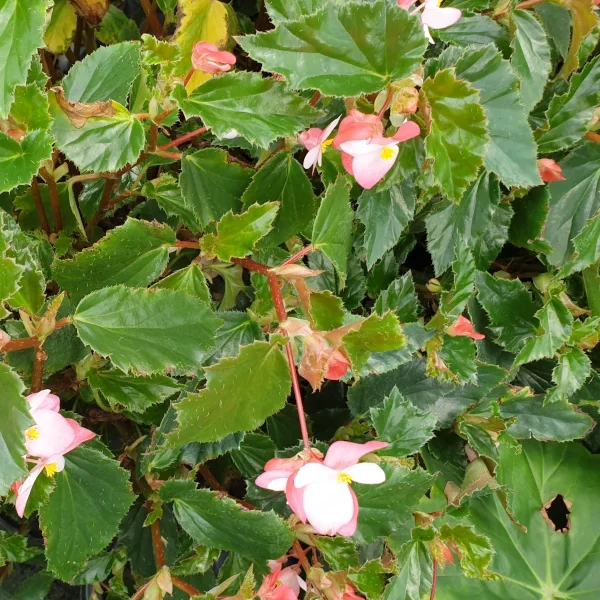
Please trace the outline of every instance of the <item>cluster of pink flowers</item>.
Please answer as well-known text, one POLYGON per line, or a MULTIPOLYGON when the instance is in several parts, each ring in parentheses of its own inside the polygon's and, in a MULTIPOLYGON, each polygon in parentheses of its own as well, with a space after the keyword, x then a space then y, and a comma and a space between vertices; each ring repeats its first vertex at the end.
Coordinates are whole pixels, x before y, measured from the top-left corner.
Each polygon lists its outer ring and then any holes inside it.
POLYGON ((29 404, 29 410, 35 424, 24 432, 27 453, 25 459, 35 465, 24 482, 18 481, 13 484, 12 489, 16 495, 16 511, 21 518, 34 483, 43 470, 50 477, 64 469, 65 464, 64 455, 83 443, 95 437, 95 433, 83 427, 73 419, 63 417, 59 412, 60 406, 60 399, 48 390, 44 390, 37 393, 31 394, 26 398, 29 404))
POLYGON ((276 458, 267 462, 262 473, 255 481, 259 487, 275 491, 285 491, 288 504, 297 517, 304 523, 308 522, 320 535, 333 535, 352 536, 356 532, 359 509, 357 498, 350 484, 354 482, 365 484, 375 484, 384 483, 386 476, 382 468, 374 463, 358 461, 365 455, 388 446, 386 442, 373 441, 362 444, 343 441, 339 441, 332 444, 324 458, 315 450, 305 450, 294 457, 285 459, 276 458))

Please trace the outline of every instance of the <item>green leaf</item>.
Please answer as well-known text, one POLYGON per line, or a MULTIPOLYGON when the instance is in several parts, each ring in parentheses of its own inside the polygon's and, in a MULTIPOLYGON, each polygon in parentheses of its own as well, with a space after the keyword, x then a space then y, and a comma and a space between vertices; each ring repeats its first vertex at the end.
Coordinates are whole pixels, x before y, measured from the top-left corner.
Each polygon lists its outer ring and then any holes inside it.
POLYGON ((460 385, 477 384, 477 366, 475 362, 476 350, 474 341, 468 337, 459 336, 455 337, 443 334, 441 338, 441 346, 432 348, 428 356, 429 360, 428 369, 431 375, 439 378, 443 381, 454 382, 460 385))
POLYGON ((41 162, 50 158, 52 149, 52 139, 45 131, 34 131, 27 134, 20 143, 4 133, 0 132, 0 192, 10 191, 17 186, 30 183, 32 176, 37 173, 41 162))
POLYGON ((258 341, 250 345, 243 346, 236 357, 223 359, 219 362, 205 369, 208 386, 196 394, 191 394, 177 405, 177 416, 179 428, 167 436, 170 445, 181 445, 191 441, 206 442, 215 441, 228 434, 239 431, 250 431, 261 425, 265 419, 283 408, 290 389, 290 377, 287 362, 278 345, 272 345, 266 342, 258 341), (227 413, 227 419, 222 419, 223 411, 227 413))
POLYGON ((83 299, 78 306, 73 318, 79 337, 97 353, 110 357, 114 365, 124 371, 133 370, 143 375, 175 368, 185 369, 194 373, 215 344, 214 337, 221 322, 206 305, 182 291, 131 289, 121 286, 116 286, 94 292, 83 299))
POLYGON ((264 340, 264 335, 258 322, 253 319, 248 313, 242 312, 226 311, 228 312, 218 312, 217 316, 225 322, 218 330, 215 337, 216 346, 209 359, 211 364, 225 357, 229 357, 236 356, 239 352, 241 347, 252 343, 257 340, 264 340))
POLYGON ((235 465, 238 469, 245 477, 252 478, 256 477, 263 472, 263 469, 266 462, 274 457, 276 452, 276 447, 273 441, 267 436, 260 434, 248 433, 244 438, 237 449, 231 451, 231 457, 235 465))
POLYGON ((591 373, 591 362, 587 355, 579 348, 570 348, 560 356, 558 363, 553 371, 552 380, 557 386, 549 390, 546 399, 547 403, 559 401, 566 401, 568 397, 572 395, 581 388, 591 373))
POLYGON ((352 240, 351 236, 354 213, 350 204, 350 196, 347 178, 339 178, 336 182, 328 187, 317 213, 313 226, 312 239, 312 244, 315 249, 322 251, 333 264, 343 287, 347 274, 347 262, 352 240))
POLYGON ((276 246, 303 231, 310 225, 315 214, 316 206, 315 196, 310 181, 301 165, 295 160, 290 152, 278 152, 275 156, 265 163, 254 176, 251 183, 244 193, 242 200, 246 207, 255 203, 262 204, 269 202, 280 201, 280 208, 273 224, 273 229, 259 245, 264 246, 276 246))
POLYGON ((10 535, 5 531, 0 531, 0 567, 4 567, 8 563, 20 563, 28 561, 42 552, 37 548, 28 547, 28 538, 18 533, 10 535))
POLYGON ((375 263, 383 257, 387 251, 394 247, 399 241, 405 229, 413 218, 415 206, 415 193, 410 181, 406 180, 380 191, 376 188, 372 190, 365 190, 359 198, 359 206, 356 216, 365 225, 365 238, 364 242, 367 255, 367 268, 371 269, 375 263))
POLYGON ((0 74, 0 118, 5 118, 8 114, 13 98, 15 86, 25 84, 32 57, 38 48, 43 46, 42 33, 44 28, 48 4, 48 0, 41 0, 32 5, 28 0, 3 0, 0 4, 0 30, 2 34, 0 38, 0 55, 3 59, 0 74))
POLYGON ((143 124, 119 104, 112 101, 104 110, 110 116, 92 116, 86 119, 84 124, 77 127, 59 104, 57 92, 49 91, 50 113, 54 119, 51 132, 59 148, 81 171, 116 171, 129 163, 135 162, 145 144, 145 136, 143 124))
POLYGON ((558 297, 552 297, 546 303, 535 315, 540 324, 536 337, 531 337, 525 341, 524 345, 515 359, 515 365, 519 365, 544 358, 551 358, 558 349, 569 339, 572 330, 573 318, 568 309, 558 297))
POLYGON ((593 61, 589 62, 579 73, 573 75, 568 92, 561 96, 554 96, 546 112, 547 124, 539 133, 537 140, 539 153, 543 154, 565 149, 570 147, 582 139, 587 131, 586 127, 598 103, 598 89, 600 85, 600 58, 596 57, 593 61))
POLYGON ((295 89, 317 89, 325 95, 340 96, 357 96, 363 93, 377 92, 393 81, 407 77, 417 68, 427 47, 419 19, 383 0, 368 3, 350 2, 332 2, 315 14, 278 25, 274 31, 238 38, 240 45, 256 60, 262 63, 264 71, 280 73, 295 89))
POLYGON ((592 455, 580 444, 540 443, 531 441, 522 443, 523 451, 519 454, 501 445, 497 478, 499 482, 513 491, 510 517, 499 495, 490 495, 484 498, 471 500, 469 520, 477 531, 492 540, 496 551, 489 570, 500 574, 499 580, 486 582, 461 576, 453 569, 445 570, 438 579, 438 597, 442 600, 481 598, 493 600, 543 600, 552 597, 593 599, 600 584, 595 562, 595 551, 600 533, 595 517, 587 508, 595 499, 600 490, 599 478, 586 476, 598 470, 598 458, 592 455), (568 530, 561 534, 544 518, 545 508, 560 494, 564 499, 568 512, 568 530))
POLYGON ((577 148, 563 160, 559 163, 563 170, 562 174, 567 180, 548 184, 547 188, 550 193, 550 209, 544 233, 547 240, 554 250, 547 257, 549 262, 556 266, 561 266, 567 263, 575 250, 574 240, 584 229, 587 223, 597 212, 600 208, 600 145, 589 142, 577 148))
POLYGON ((324 536, 320 536, 315 539, 318 548, 322 553, 329 565, 336 571, 345 570, 352 568, 359 568, 360 564, 357 548, 350 539, 340 536, 332 537, 324 536))
MULTIPOLYGON (((252 170, 244 168, 234 162, 229 162, 228 155, 224 150, 213 148, 206 148, 193 153, 185 154, 182 164, 182 170, 180 182, 185 208, 195 214, 203 227, 207 227, 210 222, 217 221, 229 211, 238 212, 242 209, 242 195, 250 182, 252 175, 252 170)), ((198 231, 197 226, 193 231, 198 231)))
POLYGON ((503 401, 500 407, 500 414, 504 419, 517 419, 508 429, 508 433, 518 439, 527 439, 534 438, 541 441, 555 441, 560 442, 569 441, 584 437, 593 426, 594 422, 592 418, 564 400, 558 400, 546 405, 542 396, 526 397, 516 395, 503 401))
POLYGON ((338 328, 343 325, 345 315, 342 299, 334 295, 328 291, 323 292, 312 292, 310 295, 310 314, 314 322, 316 330, 322 331, 326 331, 338 328))
POLYGON ((378 297, 375 306, 377 313, 381 315, 390 310, 396 314, 401 323, 417 321, 420 309, 419 301, 415 291, 412 273, 409 271, 401 277, 393 281, 378 297))
POLYGON ((468 577, 482 579, 491 577, 487 570, 494 555, 494 551, 489 540, 484 536, 477 534, 471 527, 463 525, 453 525, 443 524, 440 530, 440 539, 445 542, 450 542, 458 551, 462 571, 468 577))
POLYGON ((271 21, 276 25, 280 23, 292 20, 296 20, 306 15, 314 13, 319 9, 323 8, 326 4, 326 0, 295 0, 291 2, 284 0, 266 0, 265 4, 271 21))
POLYGON ((506 46, 505 39, 506 35, 505 31, 495 20, 488 16, 470 13, 464 14, 459 21, 453 25, 444 29, 434 31, 434 34, 441 40, 462 47, 468 47, 474 45, 487 45, 493 43, 500 47, 506 46))
POLYGON ((166 225, 152 224, 144 221, 128 218, 125 224, 112 230, 94 246, 79 253, 71 260, 56 260, 53 266, 54 277, 61 288, 69 293, 75 301, 96 290, 114 285, 121 284, 131 287, 144 287, 159 277, 168 264, 169 249, 176 240, 174 232, 166 225))
POLYGON ((30 84, 25 86, 18 86, 15 91, 15 100, 11 109, 10 118, 26 131, 42 130, 47 131, 51 124, 51 120, 49 112, 48 97, 36 84, 30 84))
POLYGON ((452 269, 454 277, 453 287, 449 290, 444 290, 441 295, 439 312, 445 318, 447 323, 454 323, 463 313, 467 303, 474 290, 475 266, 473 255, 466 244, 461 243, 456 246, 455 259, 452 265, 452 269))
POLYGON ((146 182, 142 189, 142 194, 147 198, 155 200, 158 205, 167 215, 179 217, 184 225, 194 232, 198 232, 202 230, 201 220, 196 208, 183 194, 182 189, 174 176, 166 173, 162 173, 159 178, 146 182))
POLYGON ((434 414, 419 410, 410 402, 404 399, 395 386, 390 395, 386 397, 381 408, 371 409, 371 418, 380 440, 389 442, 390 446, 380 451, 378 455, 386 455, 401 458, 417 452, 433 435, 437 422, 437 418, 434 414))
POLYGON ((514 245, 534 251, 547 253, 552 252, 552 248, 543 238, 543 232, 548 214, 550 196, 546 186, 539 186, 529 191, 525 196, 515 199, 511 204, 514 211, 514 216, 511 222, 509 234, 509 241, 514 245))
POLYGON ((19 377, 7 365, 0 363, 0 386, 2 390, 0 405, 5 418, 0 421, 0 459, 2 466, 0 473, 0 495, 5 496, 13 482, 27 474, 24 458, 26 452, 23 432, 31 426, 33 422, 29 413, 28 406, 22 394, 25 390, 24 386, 19 377))
POLYGON ((563 266, 559 272, 559 277, 565 277, 582 270, 600 261, 600 213, 594 216, 583 228, 573 240, 575 251, 569 261, 563 266))
POLYGON ((467 49, 460 60, 456 64, 456 76, 470 83, 472 87, 480 92, 480 101, 488 120, 489 142, 485 154, 484 164, 487 169, 497 174, 500 180, 507 186, 526 187, 542 183, 536 166, 537 150, 518 91, 518 82, 509 62, 502 59, 502 55, 492 46, 473 49, 467 49))
POLYGON ((513 51, 511 58, 511 64, 520 83, 520 91, 521 101, 527 114, 531 111, 541 99, 551 68, 551 60, 550 49, 545 31, 540 23, 532 13, 522 10, 513 10, 512 15, 514 29, 513 38, 511 44, 513 51))
POLYGON ((490 328, 496 337, 496 341, 510 352, 518 352, 524 344, 526 339, 535 335, 538 324, 536 317, 536 309, 530 294, 519 280, 496 279, 487 273, 476 273, 476 285, 478 293, 478 299, 490 318, 490 328))
POLYGON ((126 16, 122 10, 111 4, 100 25, 99 29, 96 30, 96 36, 99 41, 108 46, 127 41, 134 41, 140 39, 140 34, 137 23, 126 16))
POLYGON ((354 484, 353 488, 356 494, 360 508, 358 522, 358 528, 355 538, 361 543, 371 543, 380 537, 390 535, 400 528, 404 522, 408 519, 425 493, 429 490, 434 479, 430 474, 419 468, 412 470, 401 467, 393 467, 387 464, 381 465, 386 474, 386 480, 383 484, 373 485, 354 484))
POLYGON ((125 106, 133 82, 139 73, 140 51, 138 43, 124 42, 109 46, 101 47, 78 62, 71 68, 62 83, 66 98, 71 102, 93 103, 99 101, 114 100, 120 104, 125 106))
POLYGON ((425 142, 427 158, 432 161, 432 174, 435 182, 449 199, 458 202, 467 185, 476 177, 477 172, 483 161, 489 140, 487 129, 487 119, 483 110, 479 93, 464 81, 458 80, 452 70, 446 69, 437 73, 434 79, 426 79, 421 90, 430 107, 431 128, 425 142))
POLYGON ((239 72, 223 75, 209 80, 193 91, 190 95, 186 95, 185 89, 179 85, 172 94, 187 118, 199 116, 217 137, 222 137, 234 129, 251 143, 266 147, 274 140, 282 136, 293 135, 310 125, 319 115, 318 111, 310 106, 305 100, 288 90, 284 83, 268 78, 262 78, 260 74, 247 72, 239 72))
POLYGON ((83 566, 88 558, 103 550, 116 533, 120 522, 127 512, 133 500, 128 472, 121 468, 117 462, 100 451, 83 445, 65 455, 65 469, 55 475, 56 485, 47 504, 40 509, 40 525, 46 541, 46 553, 49 569, 59 578, 69 582, 83 566))
POLYGON ((117 370, 89 371, 87 375, 88 382, 92 390, 99 391, 108 400, 112 407, 120 407, 128 411, 137 412, 143 412, 152 405, 161 403, 181 390, 183 386, 171 378, 163 375, 141 376, 132 376, 117 370))
POLYGON ((219 305, 219 309, 223 311, 231 309, 235 306, 237 297, 239 293, 247 288, 243 278, 243 270, 241 266, 236 264, 223 266, 223 264, 217 265, 214 264, 210 267, 222 277, 225 287, 225 291, 222 297, 221 303, 219 305))
POLYGON ((205 235, 201 241, 201 249, 209 256, 215 256, 224 261, 229 261, 233 257, 244 257, 252 253, 257 242, 271 231, 273 222, 279 208, 279 203, 271 202, 263 205, 256 204, 252 205, 244 213, 236 215, 231 212, 224 215, 216 225, 217 233, 205 235))
POLYGON ((559 76, 566 78, 579 66, 578 54, 581 45, 586 35, 593 31, 598 24, 598 19, 595 10, 595 2, 588 0, 566 0, 563 5, 570 10, 572 19, 572 31, 571 42, 561 70, 559 76))
POLYGON ((43 39, 47 49, 54 54, 63 54, 71 45, 77 26, 77 14, 71 4, 66 0, 56 0, 52 9, 50 20, 45 30, 43 39))
POLYGON ((193 482, 172 480, 161 487, 160 494, 163 501, 174 503, 175 515, 179 523, 195 542, 213 548, 227 550, 258 561, 278 558, 286 553, 294 540, 294 536, 286 523, 272 512, 252 511, 245 511, 235 502, 228 498, 221 498, 215 492, 197 488, 193 482))
POLYGON ((152 286, 154 288, 177 290, 183 291, 190 295, 203 301, 209 306, 211 302, 211 298, 205 277, 199 264, 191 264, 177 271, 176 271, 152 286))
POLYGON ((358 569, 354 569, 348 574, 348 578, 356 587, 360 591, 368 598, 374 600, 379 600, 384 590, 386 576, 390 571, 384 567, 381 559, 375 559, 367 562, 358 569))

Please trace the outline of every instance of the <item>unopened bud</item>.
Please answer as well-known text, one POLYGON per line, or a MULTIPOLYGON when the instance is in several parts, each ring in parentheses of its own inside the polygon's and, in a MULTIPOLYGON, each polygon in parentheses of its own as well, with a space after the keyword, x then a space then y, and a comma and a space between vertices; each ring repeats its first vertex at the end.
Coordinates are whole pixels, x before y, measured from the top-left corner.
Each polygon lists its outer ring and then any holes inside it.
POLYGON ((510 280, 512 279, 512 276, 508 272, 501 270, 494 272, 493 276, 497 279, 501 279, 510 280))
POLYGON ((434 278, 431 278, 426 285, 427 290, 432 293, 437 294, 441 293, 442 289, 443 289, 438 279, 434 278))

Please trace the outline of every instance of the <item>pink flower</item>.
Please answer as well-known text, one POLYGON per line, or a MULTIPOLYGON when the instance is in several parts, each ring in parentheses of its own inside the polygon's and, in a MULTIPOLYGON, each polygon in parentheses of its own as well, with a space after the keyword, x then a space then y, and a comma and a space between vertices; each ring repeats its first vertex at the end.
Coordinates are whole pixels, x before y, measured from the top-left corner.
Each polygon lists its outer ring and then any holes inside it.
POLYGON ((393 138, 377 137, 367 140, 346 141, 340 144, 341 149, 352 157, 352 173, 359 184, 365 189, 371 189, 388 173, 393 166, 399 153, 399 143, 418 136, 420 132, 419 126, 409 120, 401 125, 393 138))
POLYGON ((294 511, 303 522, 308 521, 319 534, 351 536, 356 532, 359 508, 356 496, 350 485, 351 481, 366 484, 377 484, 385 481, 385 472, 375 463, 358 463, 361 457, 373 451, 387 447, 388 443, 375 441, 363 444, 341 441, 331 444, 323 462, 309 462, 302 466, 294 476, 293 486, 301 493, 301 512, 294 511))
POLYGON ((340 116, 333 121, 323 130, 316 128, 311 128, 305 132, 301 133, 298 137, 299 142, 308 150, 303 162, 304 169, 312 167, 314 172, 316 165, 322 166, 322 156, 327 147, 332 144, 333 140, 328 140, 329 136, 340 120, 340 116))
POLYGON ((446 329, 446 331, 449 335, 454 337, 459 336, 470 337, 475 340, 481 340, 485 338, 485 335, 478 333, 474 330, 473 324, 468 319, 461 315, 453 324, 446 329))
POLYGON ((343 377, 348 370, 350 363, 346 357, 338 350, 334 350, 330 356, 327 365, 327 370, 325 374, 325 379, 337 381, 343 377))
POLYGON ((565 181, 567 179, 562 176, 562 168, 554 160, 546 158, 536 160, 539 174, 543 182, 565 181))
POLYGON ((61 400, 47 389, 27 396, 30 412, 35 424, 24 432, 27 457, 38 458, 34 461, 35 465, 23 483, 17 482, 14 488, 17 497, 16 504, 18 516, 23 516, 25 505, 35 481, 43 469, 49 477, 64 469, 64 460, 63 456, 81 444, 95 437, 95 433, 83 427, 73 419, 63 417, 59 412, 61 400))
POLYGON ((192 62, 193 68, 211 74, 229 71, 236 62, 236 56, 230 52, 219 50, 217 46, 209 42, 202 41, 195 44, 192 53, 192 62))
POLYGON ((269 561, 270 574, 265 576, 256 596, 261 600, 297 600, 301 589, 306 590, 306 584, 293 567, 282 568, 282 559, 275 561, 269 561))
MULTIPOLYGON (((456 23, 461 18, 462 14, 461 10, 453 7, 440 7, 441 0, 425 0, 414 12, 422 10, 421 21, 423 26, 424 32, 430 43, 434 42, 429 32, 429 28, 436 29, 444 29, 456 23)), ((398 0, 397 5, 404 9, 408 10, 417 0, 398 0)))

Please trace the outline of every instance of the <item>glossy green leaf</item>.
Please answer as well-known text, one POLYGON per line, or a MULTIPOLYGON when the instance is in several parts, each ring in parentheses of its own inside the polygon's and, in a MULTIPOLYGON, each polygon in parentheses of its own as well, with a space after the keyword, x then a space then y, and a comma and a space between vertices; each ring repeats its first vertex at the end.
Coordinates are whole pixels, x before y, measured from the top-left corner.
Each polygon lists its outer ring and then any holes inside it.
POLYGON ((434 414, 421 411, 410 402, 404 399, 395 386, 389 396, 385 399, 381 408, 371 409, 371 418, 380 440, 389 442, 390 446, 377 452, 381 455, 386 455, 401 458, 417 452, 432 436, 438 420, 434 414))
POLYGON ((539 153, 548 153, 569 148, 582 139, 586 132, 586 125, 591 118, 598 101, 598 88, 600 84, 600 58, 597 58, 585 65, 581 72, 573 75, 568 92, 561 96, 554 96, 546 113, 547 123, 539 132, 537 139, 539 153))
POLYGON ((173 94, 187 118, 199 116, 217 137, 222 137, 235 129, 239 134, 250 142, 266 147, 274 140, 281 136, 292 135, 309 126, 315 120, 319 113, 304 100, 287 89, 284 83, 268 78, 262 78, 259 74, 246 72, 225 74, 207 81, 188 95, 182 86, 178 86, 173 94))
POLYGON ((139 73, 140 50, 138 44, 129 42, 102 47, 75 64, 64 79, 62 84, 67 100, 75 102, 91 103, 101 101, 114 100, 120 104, 125 105, 133 82, 139 73))
POLYGON ((464 13, 459 21, 452 26, 439 30, 434 30, 434 35, 440 39, 451 44, 462 47, 468 47, 474 45, 488 45, 493 43, 500 47, 506 45, 505 40, 506 35, 505 31, 495 20, 488 16, 479 14, 469 13, 464 13))
POLYGON ((19 563, 28 561, 35 556, 40 553, 40 550, 34 547, 28 547, 28 537, 15 532, 11 535, 6 531, 0 531, 0 566, 4 567, 8 563, 19 563))
POLYGON ((466 244, 462 243, 456 246, 455 258, 452 267, 454 278, 453 284, 451 289, 444 290, 441 295, 439 312, 446 320, 448 324, 454 323, 463 313, 467 303, 474 290, 475 266, 473 255, 466 244))
POLYGON ((276 452, 276 447, 273 441, 267 436, 261 434, 249 433, 244 438, 237 449, 231 451, 231 457, 236 466, 245 477, 254 478, 263 472, 263 468, 267 461, 274 457, 276 452))
POLYGON ((82 568, 88 558, 104 549, 116 533, 120 522, 127 512, 133 500, 128 472, 121 468, 118 462, 99 451, 86 446, 81 446, 65 455, 65 469, 56 475, 56 485, 47 504, 40 509, 40 523, 46 542, 46 553, 49 569, 59 578, 68 581, 82 568))
POLYGON ((305 230, 311 223, 316 211, 316 201, 312 186, 303 168, 293 157, 290 152, 278 152, 275 156, 265 163, 254 176, 251 183, 244 193, 242 200, 245 206, 257 203, 261 204, 276 201, 280 202, 280 208, 273 224, 273 230, 261 241, 260 246, 276 246, 286 241, 293 236, 305 230))
POLYGON ((314 222, 312 236, 312 244, 315 249, 322 251, 333 264, 343 287, 347 274, 347 263, 351 242, 352 225, 354 214, 350 202, 348 183, 345 178, 340 178, 333 184, 329 186, 319 208, 314 222))
POLYGON ((417 321, 420 309, 418 297, 417 297, 411 272, 409 271, 402 276, 391 283, 386 290, 382 291, 376 302, 375 309, 380 316, 389 310, 394 312, 398 317, 401 323, 417 321))
POLYGON ((350 2, 333 2, 313 15, 280 24, 272 31, 237 39, 241 46, 256 60, 262 63, 264 70, 282 74, 294 89, 317 89, 326 95, 353 96, 381 90, 388 84, 411 74, 417 67, 427 47, 419 19, 383 0, 376 0, 370 3, 350 2))
POLYGON ((2 463, 2 468, 0 472, 0 494, 4 496, 8 491, 11 484, 18 479, 26 475, 25 462, 23 458, 26 453, 23 432, 34 424, 29 413, 28 406, 23 396, 25 389, 19 377, 6 364, 0 364, 0 381, 3 393, 0 402, 3 414, 7 417, 0 422, 0 459, 2 463))
POLYGON ((208 386, 196 394, 191 394, 177 405, 177 419, 180 426, 167 437, 171 445, 181 445, 188 442, 208 442, 217 440, 227 434, 239 431, 250 431, 261 425, 265 419, 283 408, 290 389, 290 377, 287 363, 278 345, 272 345, 266 342, 258 341, 250 345, 242 347, 238 355, 232 358, 224 358, 214 365, 205 369, 208 386), (227 414, 227 419, 222 419, 224 409, 227 414))
POLYGON ((94 246, 78 254, 71 260, 56 260, 53 269, 55 279, 61 288, 66 291, 77 301, 93 291, 106 287, 121 284, 131 287, 144 287, 156 279, 165 269, 168 261, 169 249, 175 242, 175 234, 169 227, 129 218, 123 225, 114 229, 94 246))
POLYGON ((165 501, 174 503, 174 512, 179 523, 195 542, 206 546, 230 551, 255 560, 273 560, 285 554, 295 538, 286 523, 272 512, 266 513, 259 511, 244 511, 233 499, 219 497, 214 491, 196 489, 194 482, 173 480, 164 485, 160 491, 161 498, 165 501))
POLYGON ((161 375, 155 375, 143 377, 135 377, 118 370, 100 370, 87 373, 88 383, 92 389, 101 393, 109 402, 112 406, 121 407, 126 410, 134 412, 142 412, 152 405, 160 403, 172 396, 182 389, 182 385, 169 377, 161 375))
POLYGON ((551 246, 543 238, 543 232, 548 214, 550 197, 546 186, 538 186, 522 197, 516 199, 511 205, 514 211, 514 216, 510 224, 509 241, 514 245, 534 251, 548 253, 552 251, 551 246))
POLYGON ((174 367, 195 372, 215 344, 214 336, 221 322, 206 305, 182 291, 130 289, 123 286, 116 286, 94 292, 85 297, 79 304, 73 318, 79 337, 96 352, 104 356, 109 356, 114 364, 123 371, 131 370, 143 374, 165 371, 174 367))
POLYGON ((312 292, 310 296, 310 314, 314 322, 315 330, 325 331, 342 327, 345 315, 342 299, 334 295, 327 291, 324 292, 312 292))
POLYGON ((209 256, 215 256, 224 261, 229 261, 233 257, 244 257, 251 254, 257 242, 271 230, 280 205, 274 201, 266 204, 255 204, 251 206, 243 213, 236 215, 230 212, 224 215, 216 225, 217 234, 206 234, 201 241, 201 248, 209 256))
POLYGON ((158 288, 184 291, 194 297, 198 298, 208 304, 211 304, 211 298, 205 277, 202 270, 198 264, 190 264, 190 265, 172 273, 152 286, 154 288, 158 288))
POLYGON ((0 4, 0 55, 2 67, 0 74, 0 118, 6 118, 13 100, 15 86, 25 84, 32 57, 38 48, 43 46, 42 35, 45 23, 48 0, 41 0, 32 4, 27 0, 3 0, 0 4))
MULTIPOLYGON (((211 221, 217 221, 229 211, 238 212, 242 209, 242 195, 250 182, 252 175, 251 170, 242 167, 236 163, 228 161, 228 154, 224 150, 213 148, 208 148, 184 155, 180 182, 183 198, 182 209, 195 215, 200 224, 205 228, 211 221)), ((194 231, 199 230, 196 225, 194 231)))
POLYGON ((520 83, 520 91, 521 101, 528 114, 541 99, 551 67, 550 54, 550 49, 545 31, 540 23, 532 13, 522 10, 516 10, 511 13, 514 26, 514 31, 511 45, 513 50, 511 58, 511 64, 520 83))
POLYGON ((250 315, 244 312, 226 311, 216 313, 218 317, 223 320, 223 324, 218 330, 215 337, 216 346, 214 351, 210 355, 210 364, 216 362, 222 358, 236 356, 239 352, 241 347, 258 340, 264 340, 264 335, 258 322, 250 315))
POLYGON ((559 272, 559 276, 564 277, 583 270, 600 261, 600 214, 596 214, 586 224, 572 241, 575 251, 567 263, 563 266, 559 272))
POLYGON ((553 402, 565 400, 581 388, 591 373, 591 362, 587 355, 579 348, 570 348, 561 355, 555 368, 552 375, 552 379, 556 387, 549 390, 546 398, 546 402, 553 402))
POLYGON ((353 569, 348 575, 348 579, 352 582, 359 592, 363 593, 368 599, 379 600, 381 597, 385 587, 386 575, 390 572, 383 565, 381 560, 374 559, 367 562, 358 569, 353 569))
POLYGON ((415 195, 413 187, 407 180, 380 191, 376 188, 372 190, 365 190, 360 197, 357 218, 365 225, 365 247, 367 255, 367 266, 370 270, 375 263, 383 257, 385 253, 396 245, 407 226, 413 218, 415 205, 415 195))
POLYGON ((489 140, 487 129, 487 119, 481 104, 480 94, 467 83, 457 79, 453 70, 447 69, 437 73, 434 79, 426 79, 421 90, 430 107, 431 128, 425 143, 427 157, 432 161, 432 174, 435 182, 449 199, 458 202, 463 192, 474 178, 483 162, 489 140))

